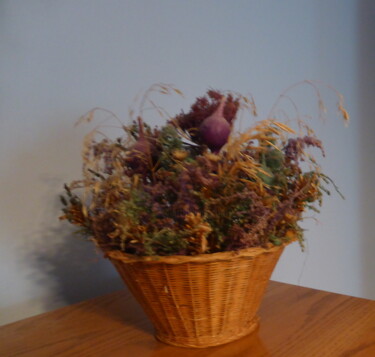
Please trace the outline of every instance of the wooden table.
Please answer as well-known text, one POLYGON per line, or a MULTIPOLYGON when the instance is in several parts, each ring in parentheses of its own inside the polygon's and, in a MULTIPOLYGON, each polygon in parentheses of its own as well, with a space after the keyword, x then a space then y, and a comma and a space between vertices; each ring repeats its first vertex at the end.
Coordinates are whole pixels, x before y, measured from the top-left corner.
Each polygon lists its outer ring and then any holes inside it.
POLYGON ((156 341, 153 337, 153 328, 138 305, 127 291, 116 292, 0 327, 0 356, 99 356, 103 357, 112 356, 150 357, 169 356, 177 357, 192 356, 213 356, 218 357, 257 356, 315 356, 319 357, 332 356, 362 356, 371 357, 375 356, 375 302, 271 281, 263 301, 259 314, 261 318, 260 328, 254 333, 235 342, 221 346, 204 349, 187 349, 169 346, 156 341))

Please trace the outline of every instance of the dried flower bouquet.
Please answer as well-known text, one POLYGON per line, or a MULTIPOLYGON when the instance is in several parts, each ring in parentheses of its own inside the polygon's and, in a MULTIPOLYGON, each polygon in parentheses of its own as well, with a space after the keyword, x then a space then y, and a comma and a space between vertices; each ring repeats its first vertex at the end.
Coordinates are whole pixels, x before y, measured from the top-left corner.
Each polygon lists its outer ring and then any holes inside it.
MULTIPOLYGON (((206 95, 198 98, 188 111, 169 118, 164 126, 157 128, 148 127, 141 114, 128 126, 122 126, 121 136, 112 141, 108 136, 98 141, 99 128, 94 130, 86 136, 83 152, 83 179, 65 185, 66 193, 61 198, 64 205, 62 218, 80 227, 80 232, 94 240, 104 251, 115 250, 140 256, 193 255, 237 250, 250 247, 268 247, 298 240, 303 244, 303 231, 300 225, 304 212, 309 209, 317 210, 322 201, 323 193, 329 193, 326 186, 334 183, 321 170, 319 165, 308 152, 308 148, 318 148, 324 156, 322 143, 308 126, 299 119, 297 132, 273 117, 255 123, 250 129, 236 135, 233 126, 239 111, 257 115, 253 99, 236 93, 209 89, 206 95)), ((162 112, 149 98, 150 93, 182 93, 170 85, 154 85, 145 96, 142 103, 152 104, 158 112, 162 112)), ((345 120, 350 119, 342 104, 342 96, 338 94, 339 101, 338 108, 345 120)), ((82 119, 90 121, 94 114, 94 110, 82 119)), ((315 82, 304 81, 310 85, 316 90, 315 82)), ((317 91, 320 106, 322 101, 317 91)))

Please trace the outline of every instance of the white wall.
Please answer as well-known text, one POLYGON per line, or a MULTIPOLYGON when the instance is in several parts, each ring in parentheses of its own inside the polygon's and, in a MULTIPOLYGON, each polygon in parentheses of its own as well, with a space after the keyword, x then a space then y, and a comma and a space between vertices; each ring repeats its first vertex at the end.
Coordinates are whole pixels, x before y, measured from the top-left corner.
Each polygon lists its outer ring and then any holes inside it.
MULTIPOLYGON (((334 96, 324 91, 330 108, 329 119, 324 127, 316 121, 316 127, 326 145, 327 155, 324 167, 346 195, 346 202, 335 196, 326 200, 318 226, 308 222, 309 230, 306 234, 308 245, 307 253, 301 253, 297 245, 288 248, 273 276, 276 280, 368 298, 375 298, 373 241, 374 193, 371 185, 375 170, 372 135, 374 110, 371 104, 374 93, 374 61, 367 56, 374 58, 374 26, 369 13, 375 9, 371 1, 338 0, 250 1, 185 1, 179 0, 135 1, 66 0, 62 1, 0 1, 0 202, 0 323, 5 323, 121 288, 122 284, 111 266, 98 255, 89 244, 73 236, 71 228, 57 220, 60 208, 58 198, 63 184, 80 176, 80 146, 86 127, 74 128, 75 119, 96 105, 112 110, 126 123, 128 109, 137 93, 155 82, 173 83, 186 94, 186 100, 168 101, 168 108, 172 113, 188 105, 209 87, 234 90, 254 95, 261 115, 265 115, 282 90, 291 84, 304 79, 322 79, 342 91, 353 119, 350 128, 344 129, 336 116, 334 96)), ((295 93, 301 109, 314 110, 315 100, 308 88, 295 93)))

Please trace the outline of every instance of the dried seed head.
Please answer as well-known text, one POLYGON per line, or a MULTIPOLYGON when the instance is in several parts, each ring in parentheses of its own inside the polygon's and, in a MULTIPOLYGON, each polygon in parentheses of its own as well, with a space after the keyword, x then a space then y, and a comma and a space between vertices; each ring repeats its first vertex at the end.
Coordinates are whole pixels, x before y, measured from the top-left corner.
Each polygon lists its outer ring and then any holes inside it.
POLYGON ((223 95, 218 107, 213 114, 204 120, 200 126, 199 131, 200 136, 202 143, 206 144, 210 148, 212 152, 217 153, 226 144, 231 131, 231 127, 227 120, 224 117, 223 112, 226 99, 223 95))

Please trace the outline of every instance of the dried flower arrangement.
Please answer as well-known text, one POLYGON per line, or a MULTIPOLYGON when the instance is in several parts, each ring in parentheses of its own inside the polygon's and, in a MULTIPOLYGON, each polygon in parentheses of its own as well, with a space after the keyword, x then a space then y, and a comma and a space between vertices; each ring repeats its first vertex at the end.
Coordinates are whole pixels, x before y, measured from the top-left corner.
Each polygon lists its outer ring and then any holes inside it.
MULTIPOLYGON (((322 143, 315 136, 312 130, 300 120, 298 134, 288 126, 272 117, 255 123, 251 128, 240 134, 234 134, 233 124, 239 111, 244 109, 256 116, 256 109, 253 99, 240 94, 209 89, 206 95, 198 98, 187 113, 183 112, 168 120, 162 128, 152 128, 145 123, 141 115, 128 126, 122 126, 123 135, 113 141, 107 137, 96 141, 97 128, 87 135, 83 151, 83 179, 65 185, 66 193, 61 199, 64 206, 62 218, 80 227, 81 233, 92 238, 97 245, 104 250, 116 250, 140 256, 192 255, 237 250, 250 247, 279 245, 297 239, 303 245, 303 231, 299 224, 305 211, 309 209, 316 210, 322 201, 323 193, 330 193, 325 186, 333 183, 321 170, 319 165, 307 151, 309 147, 319 148, 324 156, 322 143), (83 189, 82 195, 75 194, 75 189, 83 189)), ((150 103, 159 111, 161 110, 149 98, 149 93, 182 93, 171 85, 153 85, 142 101, 150 103)), ((338 108, 345 120, 350 118, 343 107, 341 95, 337 93, 339 100, 338 108)), ((93 109, 84 119, 90 121, 95 113, 93 109)), ((304 81, 312 86, 316 89, 315 82, 304 81)), ((318 91, 319 106, 322 102, 318 91)))

